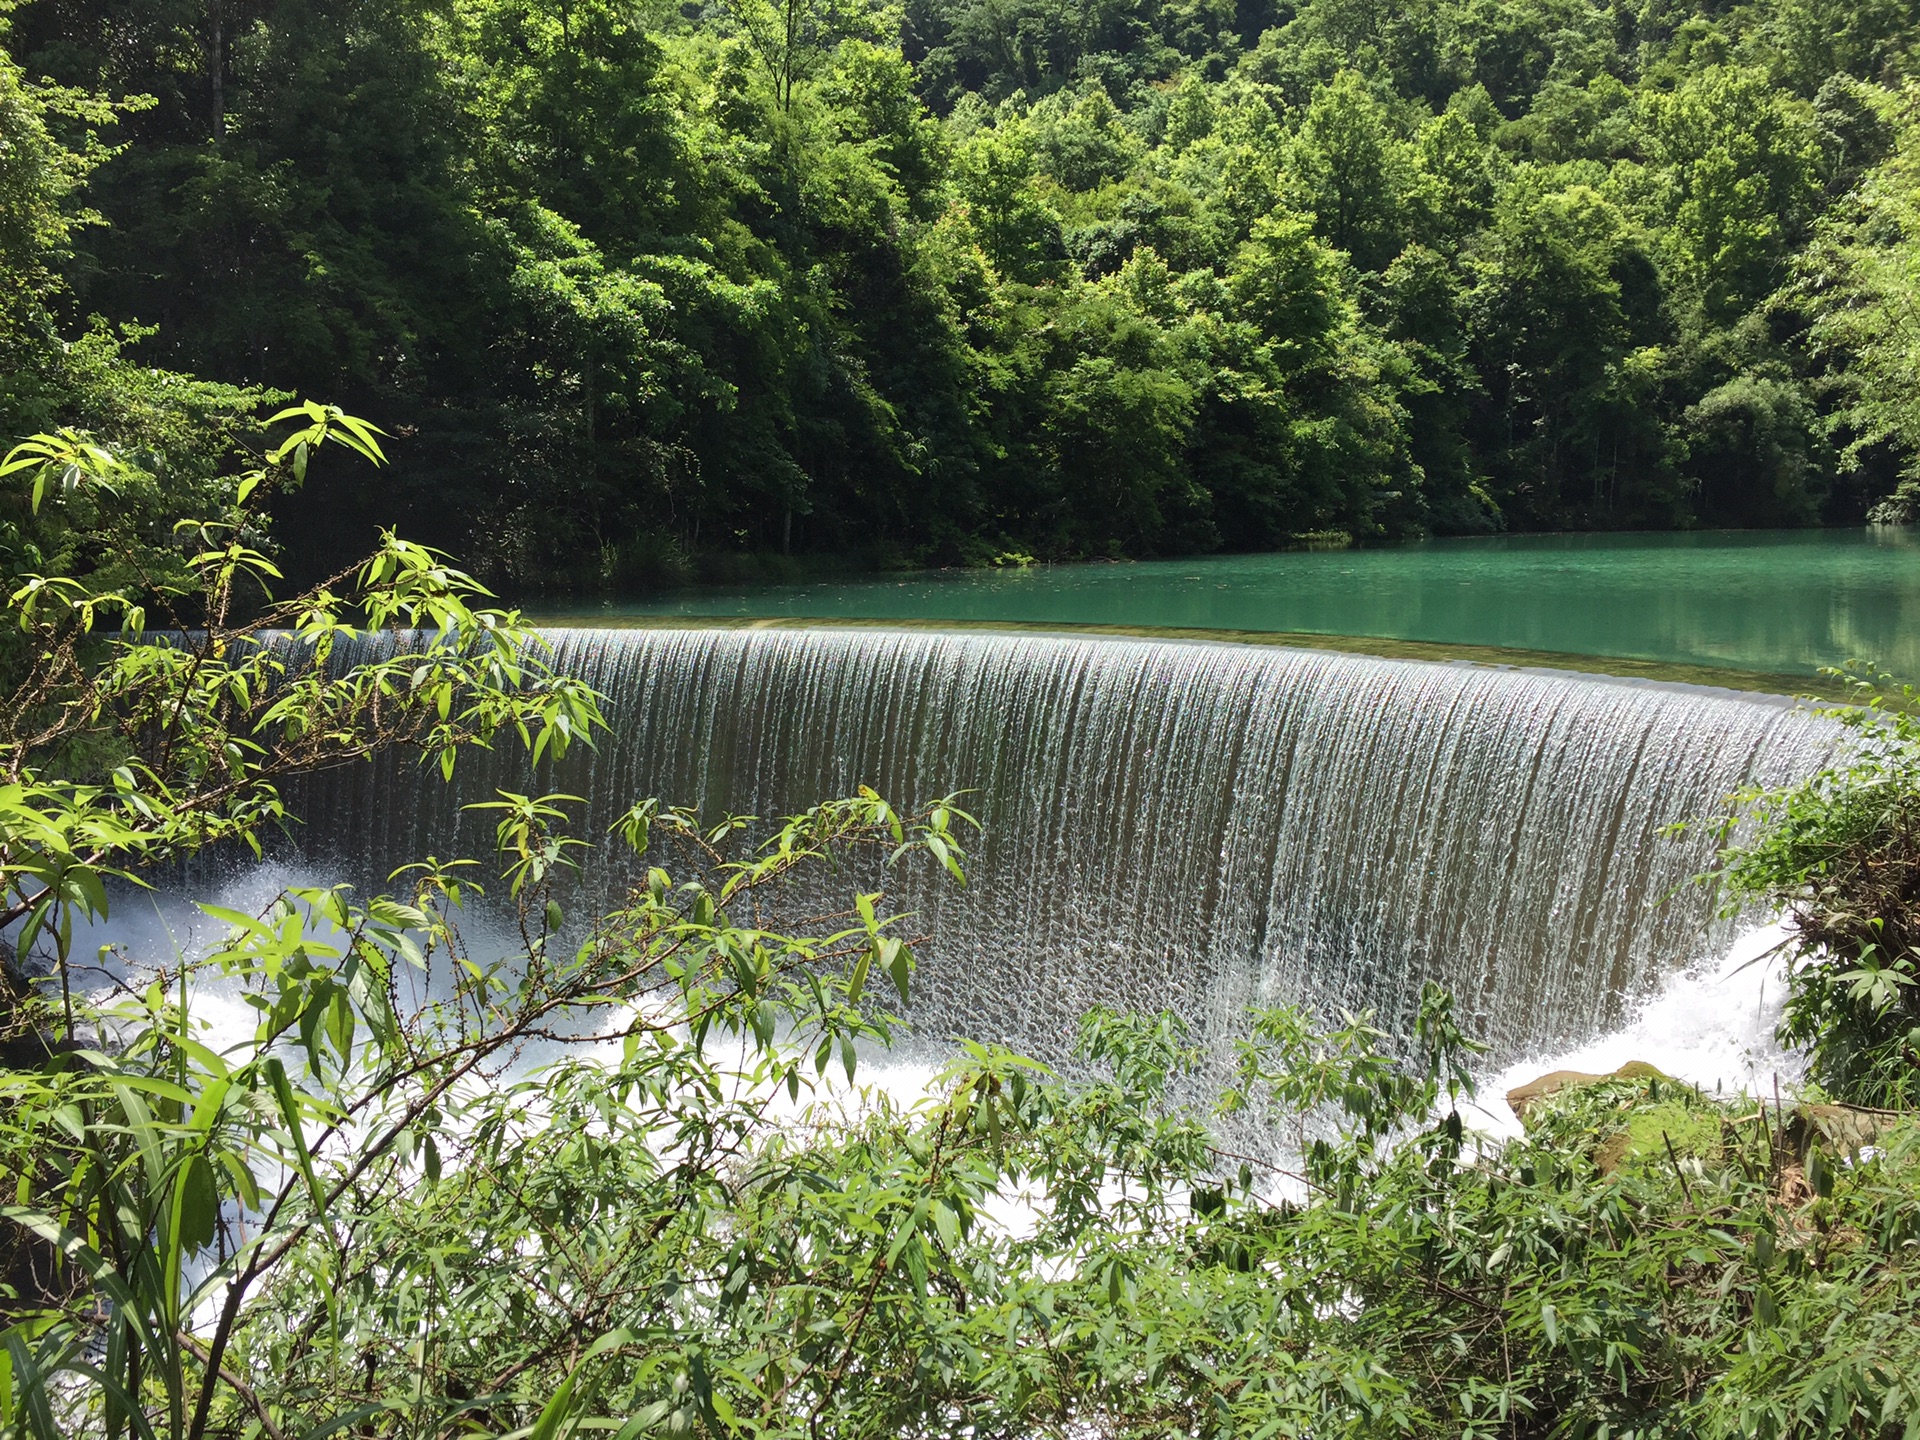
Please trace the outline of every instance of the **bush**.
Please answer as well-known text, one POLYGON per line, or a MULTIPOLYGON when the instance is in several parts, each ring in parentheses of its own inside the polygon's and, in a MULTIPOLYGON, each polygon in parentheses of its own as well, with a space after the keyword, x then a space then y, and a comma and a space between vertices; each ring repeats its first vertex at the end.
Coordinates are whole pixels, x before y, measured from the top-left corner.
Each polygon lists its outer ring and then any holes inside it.
POLYGON ((1856 688, 1857 703, 1828 711, 1848 728, 1844 757, 1797 785, 1755 797, 1758 829, 1752 842, 1728 849, 1722 873, 1732 906, 1759 902, 1785 912, 1789 929, 1789 993, 1780 1038, 1809 1052, 1812 1077, 1841 1099, 1862 1105, 1910 1108, 1920 1105, 1920 720, 1915 719, 1920 693, 1853 671, 1838 672, 1856 688))

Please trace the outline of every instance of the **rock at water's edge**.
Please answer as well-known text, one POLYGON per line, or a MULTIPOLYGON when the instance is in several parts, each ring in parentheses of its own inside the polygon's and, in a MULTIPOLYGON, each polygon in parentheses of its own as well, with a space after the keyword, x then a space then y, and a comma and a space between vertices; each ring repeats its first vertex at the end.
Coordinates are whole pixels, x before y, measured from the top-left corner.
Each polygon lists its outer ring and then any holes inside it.
POLYGON ((1604 1074, 1565 1070, 1551 1072, 1507 1091, 1506 1100, 1515 1115, 1524 1123, 1527 1112, 1532 1106, 1566 1089, 1618 1080, 1671 1078, 1645 1061, 1632 1060, 1610 1073, 1604 1074))

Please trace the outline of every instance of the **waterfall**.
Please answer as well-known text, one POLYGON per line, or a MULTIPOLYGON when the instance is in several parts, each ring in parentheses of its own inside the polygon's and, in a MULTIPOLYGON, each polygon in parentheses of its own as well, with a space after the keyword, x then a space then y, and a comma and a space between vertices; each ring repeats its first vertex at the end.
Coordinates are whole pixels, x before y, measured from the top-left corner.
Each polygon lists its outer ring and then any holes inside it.
MULTIPOLYGON (((1807 774, 1832 751, 1834 727, 1779 699, 1600 678, 1209 643, 919 632, 628 629, 549 631, 559 665, 602 691, 611 730, 537 782, 589 799, 576 833, 594 839, 637 797, 770 818, 866 784, 906 807, 961 789, 986 830, 973 843, 966 889, 929 875, 901 881, 888 898, 927 933, 911 1016, 922 1036, 963 1034, 1057 1056, 1076 1016, 1092 1004, 1176 1010, 1217 1040, 1252 1001, 1373 1009, 1389 1030, 1407 1025, 1425 979, 1449 984, 1471 1029, 1505 1055, 1583 1037, 1618 1021, 1627 1002, 1715 945, 1712 895, 1690 880, 1710 863, 1714 839, 1704 827, 1671 836, 1673 823, 1725 814, 1733 791, 1807 774)), ((291 796, 313 847, 352 856, 365 876, 428 853, 486 855, 491 822, 459 806, 534 783, 523 759, 506 750, 465 760, 453 786, 395 760, 321 777, 291 796)))

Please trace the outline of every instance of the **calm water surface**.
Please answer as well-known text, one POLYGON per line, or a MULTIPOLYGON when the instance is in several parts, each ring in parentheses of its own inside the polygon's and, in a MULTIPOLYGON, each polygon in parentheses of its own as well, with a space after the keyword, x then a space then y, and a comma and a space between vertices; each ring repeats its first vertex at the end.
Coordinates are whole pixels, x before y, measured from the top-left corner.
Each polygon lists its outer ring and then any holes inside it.
POLYGON ((1134 563, 1034 567, 1023 571, 958 571, 730 591, 708 590, 608 605, 597 612, 606 618, 699 617, 1058 623, 1307 633, 1514 648, 1782 673, 1807 673, 1854 658, 1874 659, 1903 677, 1920 677, 1920 534, 1902 527, 1839 530, 1528 536, 1438 540, 1393 549, 1275 554, 1134 563))

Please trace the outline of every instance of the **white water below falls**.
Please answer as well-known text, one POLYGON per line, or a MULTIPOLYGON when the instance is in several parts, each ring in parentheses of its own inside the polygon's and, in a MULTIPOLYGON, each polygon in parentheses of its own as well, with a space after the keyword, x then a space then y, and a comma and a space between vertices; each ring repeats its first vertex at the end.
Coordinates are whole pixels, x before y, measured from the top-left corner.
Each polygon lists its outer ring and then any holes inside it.
POLYGON ((1804 1057, 1781 1046, 1775 1037, 1786 994, 1785 962, 1777 950, 1785 932, 1775 923, 1741 932, 1725 954, 1705 964, 1673 975, 1632 1005, 1623 1023, 1568 1047, 1536 1051, 1481 1074, 1474 1125, 1497 1137, 1518 1134, 1521 1126, 1504 1099, 1507 1091, 1556 1069, 1606 1074, 1636 1059, 1710 1093, 1768 1097, 1797 1083, 1804 1073, 1804 1057))
MULTIPOLYGON (((1535 1048, 1517 1058, 1493 1059, 1479 1067, 1477 1096, 1469 1123, 1496 1138, 1518 1134, 1521 1127, 1503 1099, 1507 1090, 1550 1071, 1566 1069, 1606 1074, 1633 1059, 1651 1063, 1665 1073, 1710 1092, 1765 1097, 1796 1084, 1803 1072, 1803 1057, 1782 1047, 1774 1036, 1786 994, 1779 925, 1751 926, 1736 935, 1724 953, 1671 976, 1633 1002, 1620 1022, 1566 1045, 1535 1048)), ((180 891, 162 891, 124 897, 111 922, 83 933, 81 949, 113 942, 129 957, 202 957, 225 934, 226 924, 208 917, 180 891)), ((814 1099, 842 1098, 857 1106, 859 1091, 873 1088, 906 1105, 926 1094, 942 1067, 936 1058, 872 1052, 865 1057, 850 1094, 831 1065, 814 1099)), ((203 979, 193 988, 192 1009, 208 1045, 232 1052, 249 1043, 258 1017, 231 985, 203 979)), ((285 887, 311 879, 282 863, 239 868, 198 896, 207 903, 251 913, 263 911, 285 887)), ((523 1070, 549 1057, 541 1052, 522 1061, 523 1070)))

